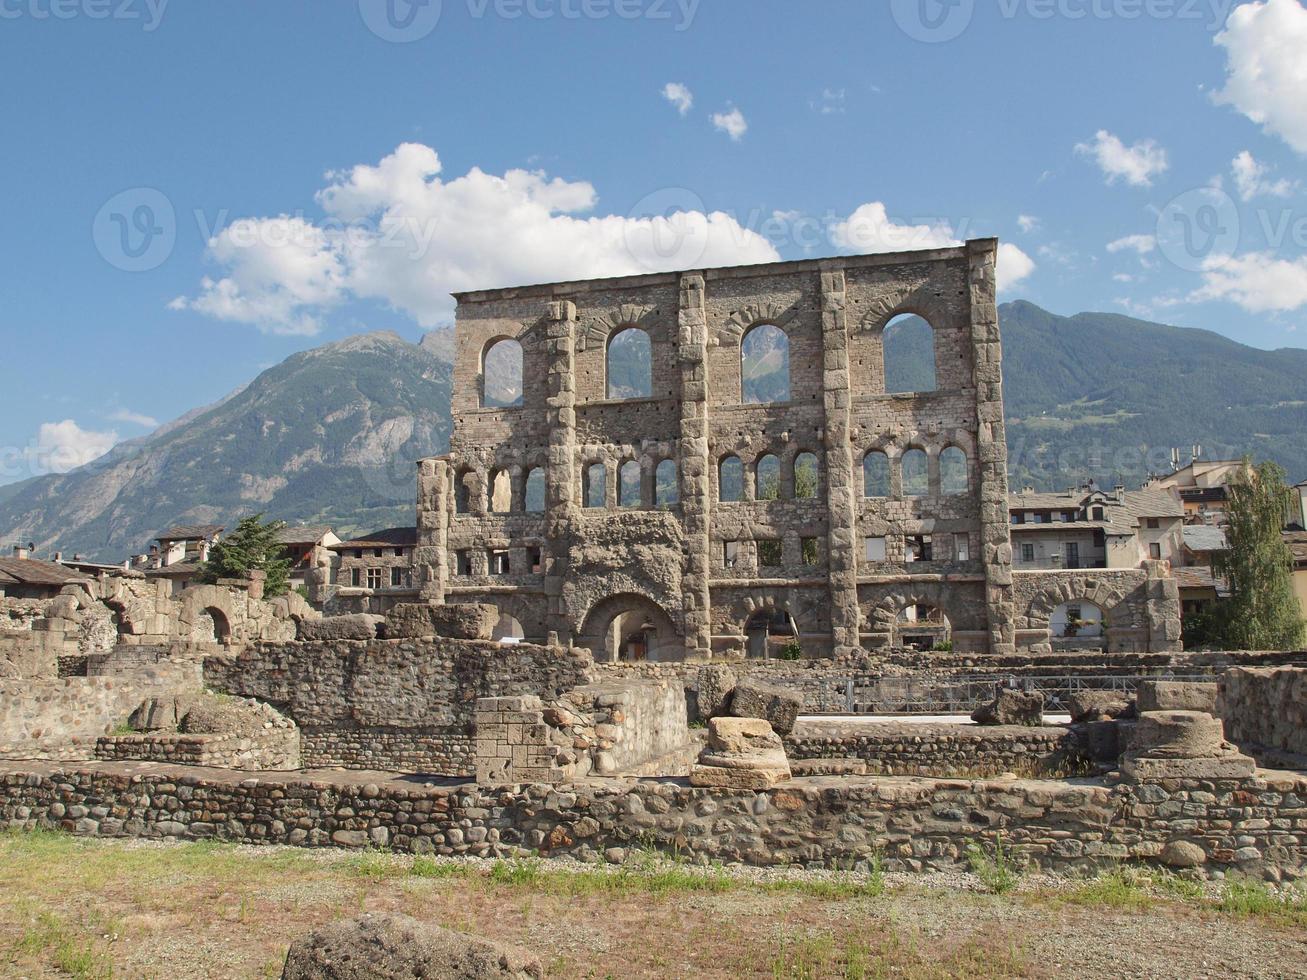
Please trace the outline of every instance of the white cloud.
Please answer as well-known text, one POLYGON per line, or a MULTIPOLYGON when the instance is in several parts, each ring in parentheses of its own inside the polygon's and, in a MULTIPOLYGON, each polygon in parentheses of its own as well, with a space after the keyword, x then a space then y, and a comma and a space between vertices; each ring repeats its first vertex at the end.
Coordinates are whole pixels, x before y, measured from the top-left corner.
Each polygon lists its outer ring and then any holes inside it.
POLYGON ((1247 202, 1258 196, 1288 197, 1295 190, 1295 183, 1283 178, 1276 180, 1269 179, 1270 168, 1258 162, 1249 151, 1244 150, 1232 162, 1232 174, 1241 200, 1247 202))
POLYGON ((1307 256, 1294 260, 1278 259, 1272 252, 1260 252, 1222 260, 1213 260, 1202 271, 1204 284, 1188 296, 1191 301, 1227 300, 1252 313, 1283 312, 1295 310, 1307 305, 1307 256))
POLYGON ((737 142, 741 140, 747 131, 748 124, 742 112, 737 108, 731 108, 728 112, 714 113, 711 118, 714 127, 720 131, 725 132, 732 140, 737 142))
POLYGON ((33 472, 37 474, 50 472, 63 473, 90 462, 108 452, 119 439, 116 431, 99 432, 82 429, 72 418, 57 422, 48 422, 40 425, 34 443, 28 448, 27 453, 33 472))
POLYGON ((1117 273, 1112 275, 1113 281, 1124 283, 1130 283, 1135 281, 1136 277, 1127 273, 1117 273))
POLYGON ((252 218, 234 223, 209 242, 209 257, 225 268, 221 279, 203 279, 198 297, 174 300, 173 308, 191 308, 221 319, 250 323, 271 333, 317 333, 323 313, 351 298, 375 299, 409 315, 425 328, 448 322, 454 304, 449 292, 506 285, 632 274, 691 267, 772 262, 780 256, 767 240, 723 213, 696 210, 692 195, 670 196, 671 207, 652 208, 661 216, 578 216, 594 208, 597 194, 588 182, 547 178, 543 173, 512 169, 500 177, 476 169, 448 181, 440 180, 441 163, 434 148, 412 143, 402 145, 378 163, 327 175, 328 184, 316 197, 326 216, 318 226, 296 217, 252 218))
POLYGON ((846 90, 842 88, 838 89, 825 88, 822 92, 820 97, 811 101, 810 106, 816 112, 823 115, 845 114, 846 90))
POLYGON ((1133 251, 1140 255, 1145 255, 1155 250, 1157 244, 1155 236, 1144 234, 1136 234, 1120 238, 1107 244, 1106 249, 1109 253, 1116 253, 1127 250, 1133 251))
POLYGON ((1022 214, 1017 217, 1018 225, 1022 232, 1028 234, 1040 229, 1041 222, 1039 218, 1034 216, 1022 214))
POLYGON ((157 419, 151 416, 126 409, 120 409, 115 411, 108 416, 111 421, 124 422, 140 426, 144 428, 153 429, 158 427, 160 423, 157 419))
POLYGON ((1278 136, 1300 153, 1307 154, 1307 53, 1307 11, 1298 0, 1268 0, 1240 5, 1230 14, 1224 30, 1215 37, 1214 42, 1225 49, 1227 78, 1224 88, 1212 96, 1217 103, 1231 105, 1270 134, 1278 136))
MULTIPOLYGON (((899 223, 890 217, 883 202, 870 202, 859 207, 846 219, 832 224, 830 229, 831 241, 838 247, 861 253, 872 253, 949 247, 962 244, 949 223, 941 219, 931 219, 919 224, 899 223)), ((1035 269, 1035 262, 1015 244, 1000 243, 997 259, 997 276, 1000 291, 1009 289, 1029 276, 1035 269)))
POLYGON ((1093 158, 1099 168, 1106 175, 1109 185, 1122 178, 1132 186, 1146 187, 1151 186, 1153 178, 1165 172, 1169 167, 1166 151, 1151 139, 1141 140, 1128 147, 1115 135, 1102 129, 1096 133, 1093 143, 1076 144, 1076 152, 1093 158))
POLYGON ((675 107, 681 116, 685 117, 693 106, 693 95, 689 88, 682 83, 674 82, 668 82, 662 90, 663 97, 675 107))

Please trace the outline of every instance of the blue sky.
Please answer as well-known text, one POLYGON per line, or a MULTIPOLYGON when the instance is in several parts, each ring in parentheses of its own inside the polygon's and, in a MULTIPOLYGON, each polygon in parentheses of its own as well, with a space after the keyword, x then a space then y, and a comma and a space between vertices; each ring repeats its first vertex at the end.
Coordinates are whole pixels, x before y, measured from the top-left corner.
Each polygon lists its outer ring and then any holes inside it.
POLYGON ((1005 242, 1003 299, 1026 298, 1061 314, 1100 309, 1215 330, 1256 347, 1305 346, 1307 338, 1307 87, 1307 9, 1297 0, 1237 4, 1216 0, 820 0, 449 0, 410 7, 406 0, 0 0, 0 74, 5 138, 0 153, 0 324, 6 367, 0 429, 0 483, 67 466, 221 395, 292 352, 367 329, 393 329, 411 338, 450 320, 449 290, 480 285, 937 244, 996 234, 1005 242))

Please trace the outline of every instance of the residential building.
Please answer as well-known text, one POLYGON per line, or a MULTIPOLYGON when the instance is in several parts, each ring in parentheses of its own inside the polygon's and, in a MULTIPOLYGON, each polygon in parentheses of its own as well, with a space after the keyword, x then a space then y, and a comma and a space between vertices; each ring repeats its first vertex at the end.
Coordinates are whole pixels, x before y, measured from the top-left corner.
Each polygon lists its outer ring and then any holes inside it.
POLYGON ((1307 531, 1307 479, 1292 487, 1293 497, 1290 514, 1286 527, 1292 530, 1307 531))
POLYGON ((55 597, 68 585, 92 581, 90 577, 57 563, 30 559, 30 549, 22 546, 14 546, 12 557, 0 557, 0 597, 23 599, 46 599, 55 597))
POLYGON ((1228 505, 1227 488, 1230 482, 1245 466, 1244 460, 1207 461, 1196 458, 1188 465, 1163 476, 1154 476, 1145 487, 1176 489, 1183 503, 1186 521, 1192 523, 1223 523, 1228 505))
POLYGON ((219 525, 207 524, 203 525, 179 525, 168 529, 156 537, 156 545, 152 546, 149 555, 138 558, 135 564, 149 578, 163 578, 170 580, 173 595, 178 593, 196 580, 201 566, 208 559, 211 547, 219 540, 224 529, 219 525))
POLYGON ((1293 556, 1294 564, 1293 581, 1294 589, 1304 616, 1307 616, 1307 531, 1286 531, 1284 536, 1293 556))
POLYGON ((1184 509, 1179 498, 1173 490, 1156 488, 1128 491, 1119 486, 1108 492, 1091 484, 1061 492, 1037 492, 1030 488, 1009 496, 1010 528, 1014 569, 1048 569, 1139 568, 1145 560, 1166 560, 1175 564, 1181 549, 1184 509))
POLYGON ((341 542, 332 527, 325 525, 285 526, 279 534, 279 541, 283 547, 285 556, 290 562, 289 585, 292 590, 304 589, 311 603, 318 605, 326 601, 328 587, 335 582, 335 567, 340 557, 330 549, 341 542))
POLYGON ((398 527, 373 532, 358 538, 335 543, 327 547, 339 558, 335 570, 335 582, 327 602, 332 612, 363 612, 383 614, 396 603, 414 601, 418 594, 414 581, 413 564, 418 535, 416 527, 398 527))
POLYGON ((1179 589, 1182 611, 1185 616, 1191 616, 1229 596, 1228 583, 1213 574, 1214 556, 1227 548, 1225 531, 1221 526, 1204 524, 1187 524, 1183 529, 1183 546, 1175 572, 1179 589))

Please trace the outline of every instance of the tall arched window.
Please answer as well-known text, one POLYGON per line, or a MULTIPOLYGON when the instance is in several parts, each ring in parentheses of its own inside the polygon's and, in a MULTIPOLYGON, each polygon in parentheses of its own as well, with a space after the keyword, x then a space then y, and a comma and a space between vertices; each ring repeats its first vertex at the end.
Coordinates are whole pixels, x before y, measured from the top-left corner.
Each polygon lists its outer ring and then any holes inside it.
POLYGON ((781 467, 779 459, 775 456, 769 454, 762 457, 757 461, 755 469, 755 499, 760 500, 770 501, 780 499, 780 487, 781 467))
POLYGON ((751 329, 743 338, 741 344, 741 397, 744 404, 784 403, 790 401, 790 366, 788 337, 783 331, 771 324, 761 324, 751 329))
POLYGON ((622 464, 619 470, 618 492, 619 506, 625 508, 637 508, 641 506, 642 500, 642 474, 639 462, 631 460, 622 464))
POLYGON ((743 500, 743 466, 739 458, 735 456, 726 456, 719 464, 719 500, 723 502, 737 502, 743 500))
POLYGON ((815 454, 809 453, 801 453, 796 457, 794 465, 794 496, 798 499, 808 499, 817 497, 819 488, 818 462, 815 454))
POLYGON ((940 457, 940 476, 942 493, 946 495, 958 495, 965 494, 968 490, 968 463, 965 451, 955 446, 950 446, 944 450, 940 457))
POLYGON ((482 406, 490 408, 518 407, 523 403, 523 365, 522 348, 516 340, 504 338, 492 342, 484 351, 482 362, 482 406))
POLYGON ((655 505, 660 508, 675 506, 679 501, 679 487, 676 462, 671 459, 665 459, 658 464, 655 474, 655 505))
POLYGON ((926 320, 914 314, 904 314, 891 319, 882 332, 882 345, 885 387, 885 393, 929 392, 936 390, 934 332, 926 320))
POLYGON ((597 462, 586 467, 583 491, 583 506, 587 508, 602 508, 606 506, 606 468, 603 463, 597 462))
POLYGON ((456 476, 454 489, 456 512, 462 514, 468 514, 473 512, 473 508, 477 495, 477 477, 475 471, 466 470, 456 476))
POLYGON ((525 483, 524 510, 531 513, 537 513, 544 512, 546 505, 545 473, 543 468, 537 467, 530 470, 525 483))
POLYGON ((508 471, 499 470, 492 473, 490 483, 490 509, 493 514, 505 514, 510 512, 512 508, 511 480, 508 471))
POLYGON ((608 344, 606 369, 607 387, 607 398, 617 400, 622 399, 647 398, 652 396, 652 358, 650 337, 642 328, 628 327, 612 336, 608 344))
POLYGON ((868 498, 882 498, 889 497, 891 492, 890 467, 887 455, 880 451, 871 451, 866 454, 863 462, 864 484, 864 496, 868 498))
POLYGON ((911 449, 904 453, 901 462, 902 491, 904 496, 913 497, 926 496, 929 492, 929 470, 927 453, 920 449, 911 449))

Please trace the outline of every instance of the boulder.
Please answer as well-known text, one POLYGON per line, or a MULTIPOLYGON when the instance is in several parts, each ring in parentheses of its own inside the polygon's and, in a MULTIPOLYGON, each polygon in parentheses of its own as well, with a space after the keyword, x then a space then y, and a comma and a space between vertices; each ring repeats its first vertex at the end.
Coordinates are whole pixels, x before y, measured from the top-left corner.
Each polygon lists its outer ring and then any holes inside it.
POLYGON ((699 717, 705 720, 730 713, 732 695, 737 683, 737 675, 733 669, 723 664, 710 664, 699 668, 697 676, 697 700, 699 717))
POLYGON ((303 619, 298 622, 297 638, 302 641, 371 640, 378 636, 378 626, 386 621, 384 617, 370 614, 352 614, 318 619, 303 619))
POLYGON ((1026 691, 1002 689, 995 700, 976 709, 971 716, 972 721, 984 725, 1007 725, 1038 726, 1043 724, 1044 695, 1038 691, 1026 691))
POLYGON ((1216 714, 1217 682, 1187 682, 1146 680, 1139 683, 1137 695, 1139 711, 1194 711, 1216 714))
POLYGON ((320 928, 291 945, 282 974, 283 980, 468 980, 538 980, 544 976, 540 960, 524 950, 455 932, 396 913, 336 922, 320 928))
POLYGON ((782 741, 765 720, 753 718, 719 717, 710 720, 706 746, 690 773, 691 785, 757 790, 766 789, 792 777, 782 741))
POLYGON ((1082 690, 1074 693, 1068 699, 1068 706, 1070 711, 1072 722, 1077 724, 1135 717, 1135 703, 1128 695, 1122 692, 1107 690, 1082 690))
POLYGON ((157 698, 153 697, 145 700, 129 715, 128 726, 136 732, 148 732, 175 729, 177 724, 176 699, 171 697, 157 698))
POLYGON ((1191 841, 1177 840, 1169 843, 1164 847, 1159 857, 1161 862, 1172 867, 1181 868, 1191 868, 1203 865, 1207 860, 1207 854, 1201 846, 1191 841))
POLYGON ((730 715, 739 718, 753 718, 765 720, 776 733, 785 734, 792 732, 802 707, 802 695, 787 689, 745 678, 736 684, 730 700, 730 715))
POLYGON ((501 615, 495 605, 474 603, 439 605, 416 603, 398 604, 391 609, 386 620, 385 635, 389 639, 404 638, 408 639, 438 636, 458 639, 477 640, 490 640, 501 615))

